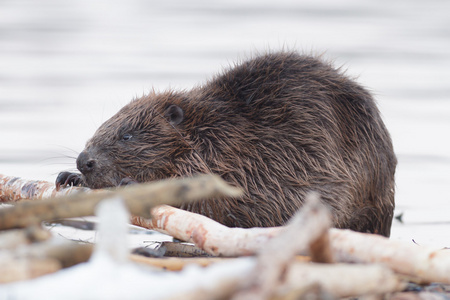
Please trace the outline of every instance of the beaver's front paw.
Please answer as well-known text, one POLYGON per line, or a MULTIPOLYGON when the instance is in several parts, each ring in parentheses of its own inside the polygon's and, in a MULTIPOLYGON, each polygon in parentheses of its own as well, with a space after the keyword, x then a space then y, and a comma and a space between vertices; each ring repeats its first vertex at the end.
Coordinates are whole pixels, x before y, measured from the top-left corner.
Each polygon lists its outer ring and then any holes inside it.
POLYGON ((57 177, 55 184, 56 185, 56 189, 59 190, 61 186, 64 187, 69 185, 74 186, 84 185, 83 184, 83 180, 81 176, 81 174, 68 172, 61 172, 57 177))

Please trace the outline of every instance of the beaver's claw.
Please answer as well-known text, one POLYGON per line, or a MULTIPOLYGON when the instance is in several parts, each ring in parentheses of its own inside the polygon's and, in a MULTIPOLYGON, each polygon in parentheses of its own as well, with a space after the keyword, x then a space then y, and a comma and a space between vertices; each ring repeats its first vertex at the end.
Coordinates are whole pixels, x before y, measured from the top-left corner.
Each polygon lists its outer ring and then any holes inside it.
POLYGON ((56 185, 56 189, 59 190, 61 186, 64 187, 69 185, 73 186, 77 186, 81 185, 83 181, 81 175, 82 174, 67 172, 62 172, 57 176, 55 184, 56 185))

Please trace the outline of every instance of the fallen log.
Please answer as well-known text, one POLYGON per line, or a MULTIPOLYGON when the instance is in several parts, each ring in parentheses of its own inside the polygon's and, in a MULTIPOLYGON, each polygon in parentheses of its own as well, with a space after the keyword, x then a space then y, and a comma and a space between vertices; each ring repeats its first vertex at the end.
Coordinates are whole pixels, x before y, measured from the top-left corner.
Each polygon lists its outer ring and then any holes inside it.
POLYGON ((46 240, 51 237, 51 233, 47 230, 43 229, 42 227, 36 226, 32 226, 27 228, 23 229, 12 230, 3 232, 0 233, 0 250, 8 250, 13 249, 21 245, 25 245, 37 242, 41 242, 46 240))
POLYGON ((311 193, 306 197, 304 206, 289 222, 279 234, 268 241, 266 246, 259 251, 256 266, 246 282, 245 287, 232 297, 236 300, 241 299, 270 299, 274 294, 285 281, 286 272, 288 272, 297 253, 307 253, 313 258, 318 258, 326 260, 320 262, 333 262, 330 250, 329 244, 326 243, 328 235, 328 230, 331 225, 331 219, 329 211, 320 201, 319 195, 315 193, 311 193), (318 254, 310 253, 315 250, 318 254))
POLYGON ((353 297, 358 297, 366 295, 381 295, 400 291, 405 288, 405 283, 388 268, 382 265, 366 265, 344 264, 297 264, 290 265, 287 271, 286 279, 283 285, 277 290, 279 295, 287 291, 303 289, 314 284, 318 284, 322 290, 336 298, 353 297))
POLYGON ((89 244, 80 244, 73 242, 64 241, 64 242, 52 240, 41 243, 33 244, 14 253, 16 258, 35 259, 53 259, 58 261, 62 268, 67 268, 80 263, 85 262, 90 258, 93 251, 93 245, 89 244))
MULTIPOLYGON (((43 221, 49 221, 58 219, 93 215, 96 207, 99 202, 107 198, 118 197, 122 198, 130 212, 135 215, 150 217, 150 209, 157 205, 166 204, 179 204, 206 198, 221 197, 227 196, 232 197, 240 195, 240 190, 226 184, 220 177, 213 175, 201 175, 196 177, 180 179, 173 179, 118 188, 111 190, 103 190, 92 193, 76 193, 72 195, 51 198, 38 201, 22 201, 11 207, 7 207, 0 210, 0 229, 21 228, 38 224, 43 221)), ((18 195, 25 186, 29 186, 26 181, 16 180, 13 184, 0 186, 0 193, 7 195, 18 195), (15 184, 19 181, 22 185, 15 184), (14 187, 17 191, 11 191, 14 187)), ((48 189, 40 192, 47 193, 48 189)), ((42 193, 37 196, 43 198, 42 193)))
POLYGON ((260 228, 251 228, 247 229, 241 228, 230 228, 202 215, 197 214, 165 205, 161 205, 151 209, 152 219, 148 219, 136 216, 131 216, 131 224, 136 225, 170 235, 181 240, 193 243, 197 246, 213 256, 238 256, 253 255, 267 244, 267 241, 279 234, 283 227, 260 228))
MULTIPOLYGON (((405 283, 398 278, 394 273, 385 266, 379 265, 332 264, 304 263, 293 262, 286 271, 284 275, 284 284, 273 290, 271 297, 264 297, 249 295, 241 299, 309 299, 303 296, 313 293, 311 299, 338 299, 346 297, 356 297, 376 295, 376 299, 383 299, 382 296, 386 294, 402 291, 405 287, 405 283)), ((214 286, 184 293, 169 299, 199 300, 200 299, 239 299, 232 297, 238 294, 244 282, 246 282, 248 274, 242 275, 238 274, 232 278, 223 278, 220 283, 214 286)))
POLYGON ((17 245, 13 248, 2 246, 0 258, 0 283, 4 283, 30 279, 55 272, 62 268, 66 268, 87 261, 90 257, 93 249, 93 245, 80 244, 52 239, 43 242, 30 244, 25 247, 22 245, 17 245))
MULTIPOLYGON (((438 250, 391 240, 377 235, 360 233, 347 230, 329 229, 329 237, 333 255, 337 262, 358 262, 369 263, 378 262, 386 265, 393 270, 402 274, 423 279, 430 282, 440 282, 450 284, 450 252, 446 250, 438 250)), ((167 206, 160 206, 152 209, 153 219, 151 220, 141 217, 132 217, 133 224, 165 233, 182 240, 194 242, 198 247, 213 255, 233 256, 242 255, 252 255, 256 253, 266 245, 267 241, 280 233, 283 227, 246 229, 238 228, 228 228, 204 216, 167 206)), ((0 228, 11 212, 10 208, 0 209, 0 228)), ((28 215, 18 214, 11 218, 18 219, 34 218, 33 214, 40 214, 40 212, 31 210, 28 215)), ((182 201, 183 193, 174 195, 178 201, 182 201)), ((147 198, 142 191, 141 200, 147 198)), ((0 193, 4 192, 5 188, 1 187, 0 193)), ((53 202, 56 208, 59 203, 53 202)), ((172 197, 174 193, 169 193, 172 197)))
POLYGON ((5 259, 3 255, 1 260, 0 258, 0 283, 9 283, 17 281, 26 280, 36 278, 44 275, 53 273, 61 269, 61 265, 58 260, 52 259, 45 259, 27 258, 29 259, 21 258, 22 259, 14 258, 9 258, 5 259))
POLYGON ((396 241, 377 235, 354 232, 349 230, 330 229, 330 236, 332 251, 338 261, 342 262, 373 263, 381 263, 388 266, 397 273, 420 278, 427 282, 440 282, 450 284, 450 250, 446 249, 439 249, 396 241))
POLYGON ((145 257, 140 255, 136 255, 132 254, 130 257, 131 261, 138 263, 145 264, 154 267, 160 268, 165 270, 174 271, 179 271, 188 265, 195 264, 204 267, 208 266, 215 263, 222 262, 233 259, 234 258, 225 258, 211 257, 207 258, 203 257, 197 258, 192 257, 188 258, 184 257, 165 257, 161 258, 145 257))
POLYGON ((54 184, 46 181, 32 180, 28 180, 17 177, 7 176, 0 174, 0 203, 11 202, 16 202, 25 199, 39 200, 54 197, 67 195, 91 190, 87 188, 77 187, 72 186, 62 189, 57 189, 54 184))
POLYGON ((148 257, 210 257, 212 256, 201 249, 189 243, 171 242, 166 241, 164 242, 158 242, 155 247, 141 247, 133 249, 132 253, 148 257))
MULTIPOLYGON (((378 235, 361 233, 352 231, 332 228, 329 232, 332 253, 336 262, 383 263, 396 272, 410 276, 417 277, 429 282, 440 282, 450 284, 450 250, 440 250, 392 240, 378 235)), ((132 217, 133 224, 158 231, 193 243, 198 247, 213 255, 231 256, 248 255, 253 255, 266 246, 268 241, 280 233, 284 227, 241 229, 243 228, 229 228, 203 216, 167 206, 159 206, 151 210, 154 218, 150 220, 139 217, 132 217)), ((308 252, 296 254, 308 255, 308 252)))

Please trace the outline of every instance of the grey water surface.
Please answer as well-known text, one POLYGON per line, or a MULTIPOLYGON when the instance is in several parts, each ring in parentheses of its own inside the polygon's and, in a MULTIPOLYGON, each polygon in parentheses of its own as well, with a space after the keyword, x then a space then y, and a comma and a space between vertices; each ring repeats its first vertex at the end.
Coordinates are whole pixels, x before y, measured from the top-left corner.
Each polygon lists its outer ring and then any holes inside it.
POLYGON ((344 69, 375 94, 384 119, 392 135, 399 162, 397 173, 397 214, 403 213, 403 223, 395 222, 391 238, 441 246, 450 246, 450 140, 450 2, 442 0, 377 1, 373 0, 245 1, 147 1, 141 0, 117 1, 0 0, 0 173, 34 179, 54 180, 60 170, 74 170, 75 157, 98 126, 129 101, 154 89, 188 89, 233 63, 254 53, 287 49, 322 55, 344 69))

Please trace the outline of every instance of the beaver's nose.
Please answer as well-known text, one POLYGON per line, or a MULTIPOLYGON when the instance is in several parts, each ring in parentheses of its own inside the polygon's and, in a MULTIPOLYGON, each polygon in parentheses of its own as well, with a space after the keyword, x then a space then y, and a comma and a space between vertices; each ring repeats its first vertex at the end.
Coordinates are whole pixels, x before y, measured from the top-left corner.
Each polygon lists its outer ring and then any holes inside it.
POLYGON ((96 160, 91 158, 88 152, 84 151, 80 153, 80 154, 78 157, 76 162, 78 170, 82 173, 85 174, 89 173, 93 171, 96 165, 96 160))

